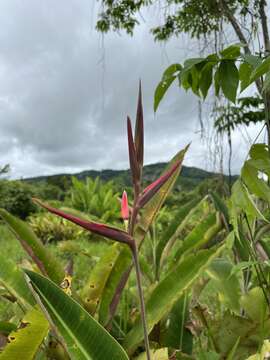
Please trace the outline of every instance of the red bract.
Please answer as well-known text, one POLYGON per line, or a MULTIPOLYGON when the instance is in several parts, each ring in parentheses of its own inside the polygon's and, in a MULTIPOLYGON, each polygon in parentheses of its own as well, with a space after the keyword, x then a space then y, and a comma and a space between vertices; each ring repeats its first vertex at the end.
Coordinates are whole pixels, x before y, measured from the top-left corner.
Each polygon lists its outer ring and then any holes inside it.
POLYGON ((137 157, 137 161, 139 166, 140 172, 142 172, 144 153, 144 130, 143 115, 142 98, 141 83, 140 81, 139 87, 139 91, 137 107, 136 123, 135 136, 135 144, 137 157))
POLYGON ((140 180, 140 174, 137 158, 136 150, 133 138, 132 128, 131 121, 129 117, 127 117, 127 126, 128 144, 129 152, 130 168, 134 185, 137 186, 140 180))
POLYGON ((85 229, 97 234, 113 240, 131 245, 133 241, 132 237, 128 233, 116 228, 102 224, 90 221, 74 216, 63 211, 52 207, 44 203, 39 200, 34 198, 33 201, 47 210, 52 213, 68 220, 80 226, 85 229))
POLYGON ((162 186, 162 185, 166 183, 169 179, 179 168, 181 166, 182 160, 178 160, 171 168, 171 169, 151 184, 145 188, 141 196, 140 196, 138 204, 139 204, 139 207, 143 207, 158 191, 162 186))
POLYGON ((129 212, 128 199, 126 191, 124 191, 122 195, 121 208, 121 215, 123 220, 128 220, 129 218, 129 212))

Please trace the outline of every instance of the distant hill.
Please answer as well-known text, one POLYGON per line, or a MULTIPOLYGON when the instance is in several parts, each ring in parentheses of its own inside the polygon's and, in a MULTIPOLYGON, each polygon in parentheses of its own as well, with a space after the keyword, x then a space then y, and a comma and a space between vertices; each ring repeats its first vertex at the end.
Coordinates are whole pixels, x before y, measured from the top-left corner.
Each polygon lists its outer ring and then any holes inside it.
MULTIPOLYGON (((108 181, 112 180, 122 188, 131 185, 130 170, 115 170, 107 169, 102 171, 90 170, 86 170, 79 173, 69 174, 59 174, 47 176, 42 176, 24 179, 24 181, 33 183, 40 182, 46 182, 58 185, 64 180, 69 183, 72 176, 74 176, 81 180, 83 180, 88 177, 94 178, 99 177, 104 181, 108 181)), ((194 167, 183 166, 182 169, 181 175, 178 180, 176 185, 178 185, 181 190, 191 190, 203 181, 207 179, 216 178, 222 176, 221 174, 210 172, 194 167)), ((144 166, 143 180, 147 184, 155 180, 161 173, 167 165, 167 163, 157 163, 144 166)), ((234 181, 238 176, 233 176, 234 181)), ((227 176, 223 177, 228 180, 227 176)))

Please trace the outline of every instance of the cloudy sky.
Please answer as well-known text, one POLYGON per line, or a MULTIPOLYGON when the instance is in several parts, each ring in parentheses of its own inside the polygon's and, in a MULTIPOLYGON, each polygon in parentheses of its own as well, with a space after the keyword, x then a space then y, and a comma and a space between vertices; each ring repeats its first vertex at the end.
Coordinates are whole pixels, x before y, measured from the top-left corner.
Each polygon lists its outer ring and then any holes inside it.
MULTIPOLYGON (((184 36, 170 41, 166 46, 154 42, 148 30, 153 20, 158 21, 158 11, 146 12, 141 20, 141 26, 137 29, 133 38, 120 34, 113 33, 103 36, 95 31, 96 17, 100 4, 92 0, 48 0, 44 1, 28 0, 1 0, 0 8, 0 164, 10 163, 12 178, 28 177, 37 175, 79 171, 87 169, 128 168, 126 133, 126 115, 128 114, 134 119, 138 86, 138 80, 142 78, 145 119, 145 162, 150 163, 167 160, 188 143, 192 141, 192 145, 186 160, 186 165, 199 167, 211 170, 218 170, 218 164, 213 161, 212 150, 210 139, 201 140, 198 116, 198 100, 191 94, 185 94, 183 90, 172 87, 155 116, 153 110, 153 93, 163 71, 170 63, 180 61, 195 54, 199 46, 184 36)), ((248 151, 247 134, 243 131, 234 135, 233 144, 237 149, 233 157, 233 172, 237 172, 248 151)), ((207 137, 211 138, 211 119, 207 118, 207 104, 204 113, 207 137)), ((257 129, 251 129, 251 138, 256 136, 257 129)), ((226 149, 224 155, 226 165, 226 149)))

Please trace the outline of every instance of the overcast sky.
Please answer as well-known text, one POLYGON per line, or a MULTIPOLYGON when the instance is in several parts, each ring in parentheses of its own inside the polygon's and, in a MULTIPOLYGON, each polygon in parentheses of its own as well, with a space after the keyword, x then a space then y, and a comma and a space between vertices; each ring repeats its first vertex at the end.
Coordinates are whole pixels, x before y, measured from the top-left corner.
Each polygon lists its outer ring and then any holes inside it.
MULTIPOLYGON (((93 0, 48 0, 44 1, 28 0, 1 0, 0 5, 0 157, 0 164, 10 163, 12 169, 11 176, 15 178, 66 172, 75 172, 87 169, 102 169, 109 168, 120 169, 128 167, 126 132, 126 115, 129 114, 134 120, 139 79, 142 78, 145 121, 145 163, 150 163, 169 160, 177 151, 192 141, 192 145, 185 162, 186 165, 199 167, 211 170, 219 170, 209 151, 209 142, 200 138, 198 116, 198 100, 194 95, 188 94, 176 87, 171 88, 155 116, 153 110, 153 94, 162 72, 170 63, 182 61, 188 56, 197 55, 198 47, 185 36, 171 41, 165 46, 154 42, 148 30, 156 12, 145 13, 141 26, 137 29, 133 38, 120 34, 112 33, 102 37, 95 29, 96 15, 100 5, 93 0)), ((233 144, 236 149, 233 159, 233 173, 238 172, 241 162, 248 152, 247 136, 243 130, 234 135, 233 144)), ((210 136, 211 119, 207 119, 207 106, 204 115, 210 136)), ((251 138, 256 136, 257 128, 251 130, 251 138)))

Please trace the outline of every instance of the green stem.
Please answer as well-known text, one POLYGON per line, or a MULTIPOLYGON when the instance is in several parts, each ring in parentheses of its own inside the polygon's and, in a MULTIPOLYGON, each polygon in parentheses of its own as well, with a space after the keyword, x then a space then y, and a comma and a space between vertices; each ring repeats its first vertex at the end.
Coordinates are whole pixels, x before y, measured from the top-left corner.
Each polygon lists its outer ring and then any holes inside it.
POLYGON ((142 286, 141 279, 141 274, 139 262, 138 258, 138 254, 137 247, 135 242, 134 240, 134 244, 131 249, 135 268, 137 283, 138 290, 140 303, 141 311, 142 324, 144 333, 144 339, 145 347, 147 358, 147 360, 151 360, 150 351, 150 347, 148 335, 148 331, 146 315, 145 305, 142 286))

